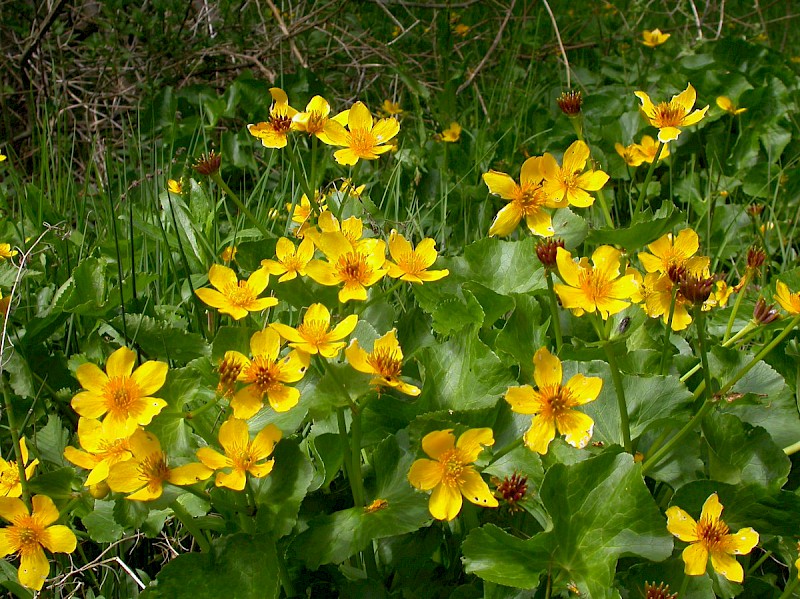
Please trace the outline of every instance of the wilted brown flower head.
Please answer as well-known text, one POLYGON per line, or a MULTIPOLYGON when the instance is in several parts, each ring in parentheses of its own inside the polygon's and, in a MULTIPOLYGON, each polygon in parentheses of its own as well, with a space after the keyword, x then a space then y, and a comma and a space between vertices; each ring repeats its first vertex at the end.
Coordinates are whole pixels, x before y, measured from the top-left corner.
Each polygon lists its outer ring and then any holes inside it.
POLYGON ((563 92, 556 100, 559 107, 564 114, 570 117, 576 116, 580 114, 583 100, 581 91, 575 90, 571 90, 567 92, 563 92))
POLYGON ((496 486, 496 495, 499 499, 503 499, 508 504, 511 511, 516 511, 521 509, 517 504, 525 497, 527 490, 527 476, 522 476, 515 472, 511 477, 506 476, 502 481, 497 481, 496 486))
POLYGON ((696 305, 701 305, 709 298, 715 281, 714 277, 707 277, 688 275, 681 278, 679 284, 680 291, 684 298, 696 305))
POLYGON ((753 218, 760 216, 764 209, 764 204, 754 203, 748 206, 746 210, 749 215, 753 218))
POLYGON ((758 323, 764 325, 770 324, 779 318, 780 314, 773 304, 767 305, 765 300, 763 298, 759 298, 756 303, 753 314, 753 319, 758 323))
POLYGON ((197 172, 203 175, 210 176, 219 171, 221 163, 221 155, 216 153, 212 150, 206 154, 202 154, 199 159, 197 159, 193 166, 197 172))
POLYGON ((556 266, 556 260, 557 250, 559 247, 563 249, 565 246, 563 239, 553 238, 548 239, 544 239, 537 244, 536 249, 536 253, 539 260, 547 269, 554 269, 556 266))
POLYGON ((759 269, 764 263, 766 256, 765 251, 760 247, 755 245, 748 248, 747 255, 747 268, 754 270, 759 269))
POLYGON ((677 599, 678 593, 669 593, 670 587, 662 582, 657 586, 653 583, 645 583, 645 599, 677 599))

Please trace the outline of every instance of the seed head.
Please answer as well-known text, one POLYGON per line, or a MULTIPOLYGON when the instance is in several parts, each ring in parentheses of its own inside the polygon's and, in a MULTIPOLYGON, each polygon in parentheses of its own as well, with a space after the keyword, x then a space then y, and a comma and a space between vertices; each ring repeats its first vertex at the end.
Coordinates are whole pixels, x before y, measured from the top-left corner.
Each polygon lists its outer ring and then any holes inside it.
POLYGON ((645 599, 677 599, 678 593, 669 593, 670 587, 662 582, 657 586, 653 583, 649 583, 645 582, 645 599))
POLYGON ((221 155, 216 153, 212 150, 206 154, 202 154, 198 160, 193 165, 194 169, 199 173, 203 175, 210 176, 219 171, 221 164, 221 155))
POLYGON ((701 305, 709 298, 715 281, 714 277, 696 277, 692 275, 681 277, 679 284, 680 291, 684 298, 696 305, 701 305))
POLYGON ((747 269, 758 270, 763 265, 766 255, 765 251, 760 247, 755 245, 748 248, 747 255, 747 269))
POLYGON ((502 481, 497 480, 496 485, 496 496, 502 499, 508 504, 509 508, 512 513, 521 509, 517 504, 525 497, 527 490, 527 477, 514 472, 511 477, 506 476, 502 481))
POLYGON ((573 117, 578 116, 581 112, 581 108, 583 100, 581 91, 575 90, 571 90, 567 92, 563 92, 556 100, 559 107, 564 114, 569 117, 573 117))

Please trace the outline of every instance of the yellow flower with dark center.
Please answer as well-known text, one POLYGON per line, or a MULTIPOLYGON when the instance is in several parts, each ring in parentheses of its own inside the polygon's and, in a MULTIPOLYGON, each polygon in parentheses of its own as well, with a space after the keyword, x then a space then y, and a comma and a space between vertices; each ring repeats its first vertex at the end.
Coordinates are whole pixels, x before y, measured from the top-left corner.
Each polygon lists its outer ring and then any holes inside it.
POLYGON ((360 346, 355 338, 345 351, 348 362, 357 371, 374 375, 370 383, 378 388, 385 387, 391 387, 407 395, 416 396, 420 395, 420 389, 403 381, 401 377, 403 354, 396 336, 395 330, 391 330, 375 341, 372 352, 368 353, 360 346))
POLYGON ((294 383, 302 379, 310 362, 308 354, 294 350, 281 360, 280 355, 281 339, 279 333, 272 328, 256 332, 251 338, 250 345, 252 360, 236 352, 236 358, 244 364, 237 380, 248 385, 236 393, 231 401, 234 417, 242 419, 248 419, 256 414, 264 405, 263 401, 266 396, 271 407, 277 412, 286 412, 298 403, 301 394, 296 388, 288 386, 284 383, 294 383))
POLYGON ((270 88, 270 93, 273 99, 273 103, 270 109, 270 118, 268 122, 263 122, 247 125, 248 131, 255 137, 261 140, 262 146, 270 148, 284 148, 287 144, 287 137, 292 125, 292 119, 299 111, 288 105, 288 95, 279 88, 270 88))
POLYGON ((358 319, 357 315, 348 316, 332 329, 330 312, 322 303, 315 303, 310 306, 304 316, 303 321, 296 329, 281 323, 273 323, 269 326, 277 331, 283 338, 289 341, 289 346, 310 354, 319 354, 326 358, 334 358, 347 344, 341 340, 351 334, 357 325, 358 319))
POLYGON ((696 93, 692 85, 688 84, 686 90, 676 95, 668 102, 664 102, 654 105, 647 94, 642 91, 633 92, 641 101, 641 110, 649 124, 659 129, 658 140, 664 143, 677 139, 681 132, 680 128, 696 124, 705 116, 709 106, 691 112, 696 100, 696 93))
POLYGON ((180 181, 172 179, 167 180, 167 188, 170 193, 178 194, 182 194, 182 185, 180 181))
POLYGON ((428 433, 422 440, 422 449, 431 459, 418 459, 412 465, 408 474, 409 483, 416 488, 425 491, 433 490, 429 501, 429 511, 435 519, 451 521, 460 513, 464 496, 472 503, 485 507, 497 507, 499 503, 472 464, 478 459, 484 447, 494 445, 493 431, 489 428, 468 429, 456 440, 450 429, 428 433))
POLYGON ((585 257, 578 263, 573 262, 570 252, 558 247, 556 260, 559 273, 565 284, 556 284, 554 288, 564 308, 572 310, 576 316, 598 311, 604 320, 628 307, 630 302, 639 292, 639 286, 633 274, 628 273, 620 277, 620 262, 621 252, 610 246, 599 246, 592 255, 592 267, 585 257))
POLYGON ((451 122, 449 126, 440 133, 439 138, 442 142, 450 143, 454 143, 459 141, 462 130, 461 126, 456 122, 451 122))
POLYGON ((112 465, 106 480, 112 491, 130 494, 125 498, 130 500, 147 501, 157 499, 162 495, 164 482, 183 487, 208 479, 214 471, 199 463, 192 463, 177 467, 169 467, 168 456, 163 452, 159 441, 152 433, 140 431, 130 437, 130 448, 132 459, 112 465))
POLYGON ((573 408, 595 400, 602 389, 602 379, 597 377, 586 377, 580 373, 573 376, 562 386, 562 365, 558 357, 554 356, 545 348, 540 348, 534 356, 534 379, 538 389, 534 390, 530 385, 510 387, 504 396, 514 412, 533 415, 531 426, 524 436, 525 445, 540 454, 546 454, 550 443, 557 434, 563 434, 567 443, 577 448, 584 448, 591 438, 594 424, 593 418, 573 408))
POLYGON ((733 103, 731 99, 725 96, 720 96, 716 98, 716 103, 718 107, 725 111, 734 116, 738 115, 746 111, 746 108, 739 108, 733 103))
POLYGON ((0 558, 17 553, 21 559, 18 574, 19 582, 26 587, 37 591, 41 589, 50 571, 50 564, 44 552, 44 548, 53 553, 71 553, 76 549, 77 540, 74 534, 66 525, 53 525, 59 518, 59 512, 51 499, 44 495, 35 495, 32 499, 32 514, 19 498, 0 498, 0 516, 12 525, 0 530, 0 558))
POLYGON ((346 165, 355 165, 359 159, 372 160, 376 159, 382 154, 392 150, 392 146, 386 143, 398 134, 400 128, 397 120, 393 118, 385 118, 375 122, 367 107, 361 102, 356 102, 349 111, 348 120, 346 129, 338 122, 331 120, 325 125, 325 132, 332 145, 341 146, 345 148, 335 152, 334 157, 339 164, 346 165))
POLYGON ((696 232, 689 227, 680 231, 676 238, 669 232, 647 246, 651 253, 641 252, 637 256, 647 272, 667 274, 673 282, 677 282, 686 274, 697 276, 709 268, 710 258, 703 256, 695 256, 699 249, 699 238, 696 232))
POLYGON ((382 105, 382 112, 387 115, 391 116, 403 114, 404 110, 401 108, 399 103, 392 101, 388 99, 385 99, 382 105))
POLYGON ((423 239, 415 248, 400 234, 395 230, 391 230, 389 242, 389 253, 394 262, 387 260, 388 276, 411 282, 420 284, 441 279, 449 274, 448 269, 428 271, 428 268, 433 265, 437 258, 435 247, 435 240, 428 238, 423 239))
POLYGON ((168 403, 162 399, 150 396, 162 387, 166 379, 168 368, 167 363, 156 361, 147 361, 134 370, 137 355, 131 350, 123 346, 110 355, 106 362, 106 373, 93 363, 86 363, 79 366, 76 372, 77 379, 85 390, 75 395, 72 400, 71 405, 78 414, 86 418, 95 419, 105 416, 103 423, 104 433, 108 438, 123 438, 132 435, 139 425, 146 426, 168 403))
POLYGON ((306 266, 312 258, 314 254, 314 244, 312 240, 307 237, 302 240, 296 249, 294 245, 289 239, 282 237, 277 241, 276 248, 276 256, 277 260, 272 260, 266 259, 261 262, 262 267, 271 275, 281 275, 277 282, 283 282, 294 279, 299 275, 306 276, 306 266))
MULTIPOLYGON (((668 275, 655 272, 646 273, 642 286, 642 294, 644 301, 643 307, 648 316, 652 318, 662 318, 665 324, 668 322, 674 286, 678 284, 671 281, 668 275)), ((672 331, 683 331, 692 323, 692 317, 688 309, 692 304, 678 291, 676 296, 671 327, 672 331)))
MULTIPOLYGON (((22 493, 18 464, 15 460, 6 461, 0 458, 0 497, 20 497, 22 493)), ((20 446, 22 461, 25 466, 25 476, 26 480, 30 480, 34 472, 36 467, 39 463, 38 458, 28 462, 29 455, 25 439, 23 436, 20 440, 20 446)))
MULTIPOLYGON (((106 480, 111 466, 117 463, 129 460, 132 456, 128 437, 118 438, 108 435, 99 421, 87 418, 80 418, 78 424, 78 439, 83 451, 71 446, 66 447, 64 451, 64 457, 75 465, 90 471, 84 486, 92 486, 106 480)), ((142 435, 142 429, 138 429, 132 434, 137 435, 142 435)))
POLYGON ((550 153, 545 153, 542 158, 541 167, 544 178, 543 188, 546 194, 560 204, 565 203, 579 207, 587 207, 593 204, 595 198, 587 192, 600 190, 610 178, 604 171, 591 170, 583 172, 590 155, 589 148, 583 141, 577 140, 571 144, 565 152, 563 158, 563 166, 559 166, 554 157, 550 153))
POLYGON ((489 230, 489 236, 506 236, 512 233, 524 217, 530 232, 543 237, 551 237, 554 233, 551 216, 545 209, 567 207, 567 200, 559 200, 545 193, 542 187, 544 177, 541 166, 542 157, 531 157, 522 164, 519 185, 507 174, 491 170, 483 175, 483 179, 491 193, 510 202, 498 212, 489 230))
POLYGON ((196 295, 205 303, 210 306, 218 309, 220 313, 231 315, 236 321, 246 317, 249 312, 258 312, 277 305, 278 301, 275 297, 257 298, 268 286, 269 272, 263 267, 253 272, 247 280, 239 281, 234 271, 226 266, 215 264, 209 270, 209 281, 215 289, 203 288, 195 290, 196 295))
POLYGON ((306 268, 307 274, 318 283, 331 286, 343 284, 338 294, 339 301, 344 303, 350 300, 364 301, 368 298, 366 288, 376 283, 387 273, 388 269, 384 267, 386 247, 385 241, 374 239, 363 239, 353 245, 347 237, 340 232, 330 232, 313 237, 315 243, 328 259, 328 262, 317 260, 310 261, 306 268))
POLYGON ((8 259, 13 257, 17 255, 18 251, 11 248, 11 245, 7 243, 0 243, 0 261, 8 259))
POLYGON ((651 31, 647 30, 642 32, 642 44, 649 47, 655 47, 665 43, 672 34, 664 34, 657 28, 651 31))
POLYGON ((800 292, 792 293, 786 284, 779 280, 776 285, 776 289, 777 293, 774 295, 774 299, 777 300, 781 307, 791 315, 800 315, 800 292))
POLYGON ((324 143, 330 145, 335 145, 325 132, 325 126, 329 120, 333 120, 344 126, 348 121, 349 111, 344 111, 329 119, 330 109, 330 104, 318 94, 311 99, 304 112, 299 112, 292 117, 291 128, 297 130, 305 132, 310 135, 314 135, 324 143))
POLYGON ((699 522, 695 521, 692 517, 679 507, 673 506, 666 511, 668 531, 682 541, 691 544, 683 550, 682 557, 685 563, 685 575, 697 576, 705 574, 710 555, 712 568, 719 574, 733 582, 742 582, 744 577, 743 569, 733 555, 747 555, 759 542, 759 534, 750 527, 741 529, 736 534, 731 534, 728 526, 720 518, 723 508, 715 492, 704 503, 699 522))
POLYGON ((241 491, 245 486, 247 473, 257 478, 263 478, 271 472, 274 466, 274 459, 265 460, 271 455, 276 444, 282 437, 282 431, 273 424, 268 424, 265 428, 258 432, 253 440, 250 439, 246 420, 230 418, 220 426, 218 440, 225 453, 224 455, 209 447, 200 448, 196 454, 198 458, 204 465, 212 470, 217 471, 215 481, 216 486, 241 491))

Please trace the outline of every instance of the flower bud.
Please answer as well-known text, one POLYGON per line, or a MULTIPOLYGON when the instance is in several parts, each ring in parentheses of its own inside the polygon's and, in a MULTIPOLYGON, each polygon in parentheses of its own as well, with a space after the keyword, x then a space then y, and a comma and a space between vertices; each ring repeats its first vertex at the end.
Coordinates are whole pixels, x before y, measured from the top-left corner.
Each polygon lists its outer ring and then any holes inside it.
POLYGON ((780 317, 779 311, 775 308, 774 304, 767 305, 765 300, 763 298, 759 298, 756 303, 753 313, 753 320, 762 325, 766 325, 772 323, 780 317))
POLYGON ((499 499, 503 499, 509 506, 511 512, 522 509, 516 504, 524 498, 527 492, 527 477, 514 472, 511 477, 506 476, 502 482, 498 481, 496 484, 496 495, 499 499))
POLYGON ((577 90, 571 90, 561 94, 556 101, 559 107, 564 114, 569 117, 573 117, 578 116, 581 112, 581 108, 583 100, 581 91, 577 90))
POLYGON ((751 246, 747 252, 747 269, 757 270, 763 265, 766 255, 765 251, 759 246, 751 246))
POLYGON ((199 159, 195 162, 193 166, 196 171, 202 175, 211 176, 219 171, 221 164, 221 155, 216 153, 213 149, 209 153, 201 155, 199 159))
POLYGON ((645 582, 645 599, 677 599, 678 593, 669 593, 670 587, 662 582, 656 587, 653 581, 653 583, 645 582))
POLYGON ((710 296, 715 280, 712 276, 707 278, 701 276, 697 277, 693 275, 688 275, 680 279, 679 286, 680 292, 686 300, 696 305, 702 305, 710 296))
POLYGON ((556 262, 557 250, 559 247, 563 249, 565 246, 563 239, 551 238, 539 242, 536 247, 536 253, 539 260, 547 269, 556 269, 556 262))

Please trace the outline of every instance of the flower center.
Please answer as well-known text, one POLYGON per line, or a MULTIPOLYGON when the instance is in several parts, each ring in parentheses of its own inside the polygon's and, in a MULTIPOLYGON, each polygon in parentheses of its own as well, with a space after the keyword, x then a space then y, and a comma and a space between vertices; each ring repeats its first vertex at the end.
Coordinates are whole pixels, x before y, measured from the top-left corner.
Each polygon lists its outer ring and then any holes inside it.
POLYGON ((368 358, 369 364, 383 377, 387 379, 398 378, 401 372, 402 366, 402 356, 392 349, 382 348, 375 348, 368 358))
POLYGON ((8 492, 20 482, 18 469, 16 461, 9 461, 7 467, 0 472, 0 490, 3 490, 2 495, 6 496, 8 492))
POLYGON ((271 360, 264 356, 260 355, 255 357, 245 372, 245 381, 254 384, 262 395, 274 386, 279 383, 280 366, 276 362, 271 360))
POLYGON ((662 102, 656 106, 655 113, 655 120, 659 128, 668 127, 674 127, 681 124, 685 115, 683 107, 677 104, 670 102, 662 102))
POLYGON ((284 135, 290 130, 292 120, 285 114, 276 113, 271 116, 270 125, 276 133, 284 135))
POLYGON ((462 478, 462 474, 465 468, 465 462, 460 450, 455 448, 446 452, 440 456, 439 461, 441 465, 442 483, 449 487, 457 487, 463 482, 462 478))
POLYGON ((17 547, 20 555, 25 556, 40 551, 41 544, 41 537, 46 529, 38 523, 33 516, 28 515, 24 515, 14 520, 14 526, 5 529, 7 532, 16 537, 11 544, 17 547))
POLYGON ((524 182, 520 188, 517 200, 519 202, 522 213, 526 216, 538 213, 546 201, 546 197, 540 185, 533 185, 524 182))
POLYGON ((409 251, 402 255, 397 265, 404 271, 410 274, 416 274, 425 270, 426 266, 418 254, 414 251, 409 251))
POLYGON ((144 481, 148 484, 162 483, 168 479, 169 475, 169 469, 167 465, 166 456, 163 452, 157 452, 149 455, 140 462, 138 468, 138 478, 144 481))
POLYGON ((99 444, 99 451, 95 455, 103 460, 115 461, 126 452, 129 451, 128 439, 119 439, 110 442, 106 440, 102 440, 99 444))
POLYGON ((325 342, 327 338, 328 328, 328 323, 322 320, 315 320, 305 321, 297 327, 298 333, 311 344, 318 345, 325 342))
POLYGON ((336 265, 336 269, 340 277, 346 282, 357 282, 363 284, 371 273, 372 269, 366 264, 366 256, 357 251, 353 251, 340 256, 336 265))
POLYGON ((308 134, 316 134, 321 132, 324 130, 324 126, 327 121, 327 117, 320 112, 316 111, 310 111, 306 126, 306 130, 308 134))
POLYGON ((374 147, 375 147, 377 142, 376 138, 370 130, 363 128, 356 128, 350 132, 350 148, 360 157, 368 157, 372 156, 374 147))
POLYGON ((298 272, 304 265, 303 261, 295 254, 286 257, 282 263, 287 272, 298 272))
POLYGON ((701 540, 711 552, 721 543, 723 538, 729 533, 729 527, 721 520, 713 520, 707 517, 701 519, 697 527, 697 533, 701 540))
POLYGON ((610 281, 594 270, 589 270, 583 269, 579 275, 579 285, 584 294, 596 305, 597 301, 609 297, 610 287, 610 281))
POLYGON ((246 307, 255 299, 255 295, 252 290, 248 285, 246 280, 240 280, 236 285, 230 284, 225 286, 222 292, 225 297, 229 300, 232 305, 239 307, 246 307))
POLYGON ((235 470, 247 471, 252 465, 256 461, 250 447, 250 443, 243 445, 237 443, 231 448, 229 456, 233 464, 234 471, 235 470))
POLYGON ((111 378, 105 389, 105 395, 110 404, 109 412, 125 413, 129 412, 132 406, 139 398, 139 389, 135 382, 127 376, 111 378))
POLYGON ((559 385, 552 385, 540 389, 540 393, 549 407, 547 417, 557 417, 565 412, 569 411, 574 405, 574 401, 570 390, 559 385))

